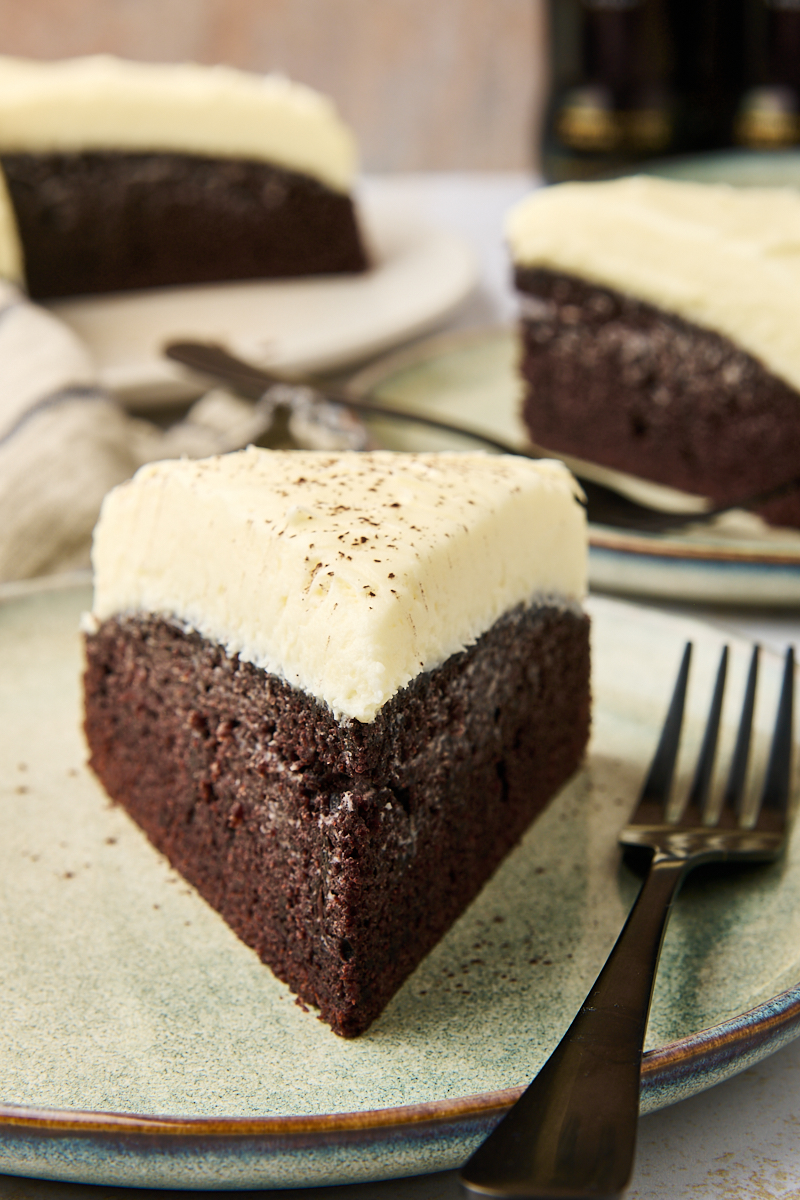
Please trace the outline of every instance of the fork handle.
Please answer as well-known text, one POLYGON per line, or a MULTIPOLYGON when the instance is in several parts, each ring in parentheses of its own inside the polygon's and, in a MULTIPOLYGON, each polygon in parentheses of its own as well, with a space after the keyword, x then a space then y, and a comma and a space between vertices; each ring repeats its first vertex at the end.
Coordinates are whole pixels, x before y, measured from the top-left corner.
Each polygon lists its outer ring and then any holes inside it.
POLYGON ((579 1012, 557 1048, 519 1100, 467 1163, 459 1178, 468 1195, 518 1200, 609 1200, 620 1195, 629 1180, 633 1162, 638 1118, 642 1050, 657 966, 671 906, 687 868, 687 862, 655 856, 633 908, 606 963, 579 1012))

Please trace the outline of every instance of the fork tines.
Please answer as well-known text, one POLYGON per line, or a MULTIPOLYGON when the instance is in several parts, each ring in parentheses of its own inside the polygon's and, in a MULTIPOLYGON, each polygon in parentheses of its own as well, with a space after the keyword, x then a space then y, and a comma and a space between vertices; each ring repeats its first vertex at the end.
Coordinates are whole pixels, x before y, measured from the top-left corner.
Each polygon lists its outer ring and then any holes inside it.
POLYGON ((720 659, 709 713, 694 776, 683 812, 674 817, 665 817, 679 748, 692 650, 692 644, 687 642, 661 737, 636 810, 630 822, 635 827, 671 824, 685 829, 715 826, 721 829, 743 828, 755 824, 760 831, 784 829, 790 794, 793 732, 794 655, 792 647, 786 651, 783 676, 770 753, 758 810, 754 818, 748 820, 745 810, 745 789, 751 745, 759 660, 759 646, 753 647, 737 735, 719 817, 714 817, 711 794, 728 662, 728 646, 724 647, 720 659))
POLYGON ((788 806, 791 784, 793 736, 794 662, 793 650, 790 646, 786 653, 784 674, 773 739, 761 801, 761 816, 773 813, 782 821, 788 806))

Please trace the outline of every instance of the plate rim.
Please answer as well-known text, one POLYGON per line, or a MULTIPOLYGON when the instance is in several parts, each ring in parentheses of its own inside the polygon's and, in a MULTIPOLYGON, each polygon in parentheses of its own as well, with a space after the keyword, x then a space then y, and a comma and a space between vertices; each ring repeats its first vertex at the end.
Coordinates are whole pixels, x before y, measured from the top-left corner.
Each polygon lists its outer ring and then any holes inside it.
POLYGON ((638 534, 599 525, 590 525, 590 545, 594 548, 657 559, 698 561, 721 566, 729 564, 741 567, 775 567, 796 570, 800 567, 800 545, 796 550, 767 548, 766 543, 763 552, 755 548, 748 549, 732 540, 730 547, 721 545, 712 547, 697 543, 680 541, 671 536, 638 534), (655 543, 659 546, 657 554, 651 548, 655 543))
MULTIPOLYGON (((209 1138, 234 1139, 306 1137, 310 1134, 354 1133, 485 1120, 494 1117, 500 1118, 522 1094, 524 1086, 402 1106, 332 1113, 252 1117, 199 1117, 51 1108, 0 1103, 0 1128, 19 1129, 40 1133, 137 1134, 168 1138, 209 1138)), ((759 1060, 800 1034, 800 982, 769 999, 725 1021, 645 1052, 642 1067, 641 1095, 651 1093, 666 1084, 692 1073, 692 1065, 709 1057, 709 1046, 719 1053, 727 1069, 720 1080, 714 1079, 686 1094, 695 1094, 736 1073, 739 1059, 759 1060), (778 1033, 789 1033, 778 1041, 778 1033)), ((680 1098, 676 1097, 657 1107, 666 1107, 680 1098)))

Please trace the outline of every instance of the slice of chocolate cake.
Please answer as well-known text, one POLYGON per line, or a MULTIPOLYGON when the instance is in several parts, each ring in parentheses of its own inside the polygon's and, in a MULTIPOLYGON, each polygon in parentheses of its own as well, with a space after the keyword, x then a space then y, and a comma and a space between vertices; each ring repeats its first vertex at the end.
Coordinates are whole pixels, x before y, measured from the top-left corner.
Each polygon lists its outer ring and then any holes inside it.
POLYGON ((0 249, 0 271, 21 282, 22 268, 31 295, 40 299, 135 288, 264 277, 280 277, 362 271, 367 265, 350 194, 355 168, 355 142, 325 97, 280 77, 251 75, 222 66, 143 64, 99 56, 58 62, 38 62, 0 57, 0 160, 6 183, 0 233, 11 239, 10 249, 0 249))
MULTIPOLYGON (((533 440, 540 445, 724 503, 768 490, 800 476, 800 341, 796 330, 800 283, 800 195, 790 190, 740 189, 639 177, 604 183, 568 184, 535 192, 510 214, 507 230, 522 306, 522 374, 525 381, 524 420, 533 440)), ((774 524, 800 525, 799 488, 763 506, 760 513, 774 524)))
POLYGON ((486 455, 282 453, 254 449, 214 459, 153 464, 107 497, 94 539, 95 601, 86 636, 85 725, 93 768, 108 791, 246 943, 341 1035, 361 1034, 470 901, 534 817, 579 765, 590 726, 588 621, 579 608, 586 580, 586 524, 574 482, 562 464, 486 455))

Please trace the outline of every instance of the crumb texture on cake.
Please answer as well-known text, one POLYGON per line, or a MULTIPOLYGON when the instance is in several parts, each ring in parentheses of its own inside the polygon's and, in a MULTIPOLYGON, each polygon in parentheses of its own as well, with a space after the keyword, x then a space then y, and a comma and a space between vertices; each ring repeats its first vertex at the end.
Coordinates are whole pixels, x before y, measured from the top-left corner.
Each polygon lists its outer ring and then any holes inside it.
POLYGON ((589 730, 589 620, 573 607, 518 605, 495 622, 474 644, 400 690, 369 724, 336 721, 327 705, 161 616, 111 616, 87 637, 86 730, 93 768, 111 796, 122 803, 156 845, 259 956, 340 1035, 362 1033, 477 892, 529 823, 579 765, 589 730))
POLYGON ((510 608, 550 596, 567 605, 580 601, 586 591, 586 525, 575 482, 561 463, 482 454, 340 454, 253 449, 199 462, 155 463, 106 497, 94 540, 95 619, 101 621, 125 613, 153 613, 178 620, 218 645, 315 697, 338 717, 370 722, 397 691, 477 640, 510 608))
POLYGON ((516 267, 545 269, 586 280, 639 299, 732 340, 795 390, 800 390, 800 342, 796 328, 797 297, 800 292, 800 195, 792 189, 737 188, 658 179, 644 176, 598 183, 569 183, 538 190, 510 212, 505 230, 516 267))
POLYGON ((258 278, 282 278, 362 271, 368 267, 352 199, 311 177, 265 162, 170 153, 142 153, 92 150, 79 153, 0 153, 0 159, 24 251, 26 284, 33 297, 52 298, 139 288, 258 278))
MULTIPOLYGON (((574 277, 540 268, 517 268, 516 279, 521 292, 522 346, 521 368, 526 387, 522 416, 536 444, 727 504, 747 496, 755 496, 798 476, 800 469, 800 396, 731 340, 635 298, 574 277)), ((800 527, 800 493, 795 489, 763 503, 757 511, 772 524, 800 527)))
POLYGON ((312 176, 336 191, 347 192, 353 184, 357 163, 355 140, 327 97, 278 75, 256 75, 222 65, 160 64, 127 61, 106 55, 48 62, 0 56, 0 153, 67 153, 90 151, 170 152, 268 162, 312 176))

